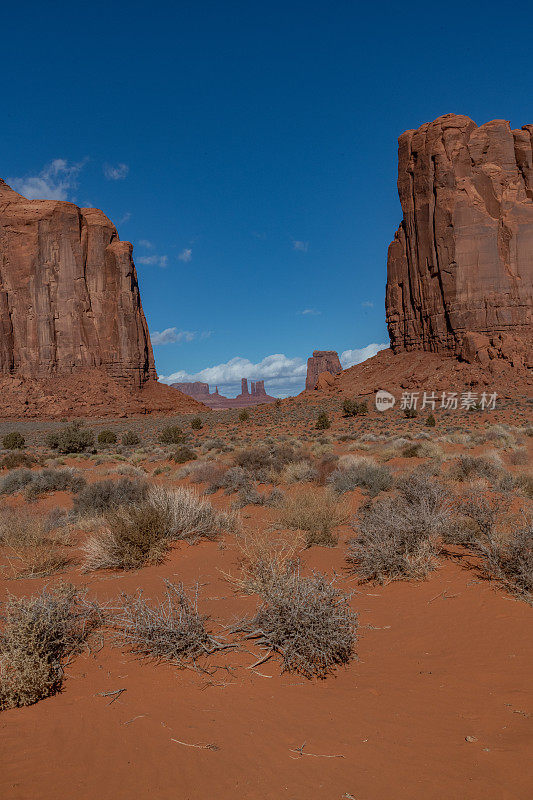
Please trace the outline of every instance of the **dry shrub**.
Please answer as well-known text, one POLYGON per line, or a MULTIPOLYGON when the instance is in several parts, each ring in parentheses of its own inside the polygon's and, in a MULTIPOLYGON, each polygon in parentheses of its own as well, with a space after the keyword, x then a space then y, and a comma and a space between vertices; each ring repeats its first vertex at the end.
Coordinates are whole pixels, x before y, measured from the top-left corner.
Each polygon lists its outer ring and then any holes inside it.
POLYGON ((228 573, 224 573, 225 578, 239 591, 249 594, 257 593, 263 595, 269 592, 274 585, 281 581, 287 580, 288 576, 292 575, 297 564, 297 553, 306 545, 303 536, 297 533, 256 531, 252 532, 246 531, 237 535, 237 543, 240 553, 238 567, 239 573, 236 577, 228 573))
POLYGON ((347 522, 349 514, 347 505, 343 502, 338 500, 332 492, 327 490, 305 490, 284 499, 280 507, 279 521, 282 526, 305 532, 307 546, 317 545, 326 546, 334 546, 337 542, 337 538, 332 534, 333 529, 347 522))
POLYGON ((85 484, 85 480, 76 469, 68 468, 45 468, 41 470, 33 471, 29 469, 22 468, 11 471, 0 480, 0 494, 13 494, 24 489, 28 499, 34 499, 45 493, 57 491, 79 491, 85 484))
POLYGON ((43 589, 40 595, 20 598, 9 596, 1 614, 2 626, 0 633, 0 708, 10 708, 30 705, 61 690, 64 673, 64 667, 69 658, 80 652, 88 637, 101 620, 101 612, 97 605, 86 600, 86 590, 80 590, 72 586, 62 586, 55 590, 43 589))
POLYGON ((130 648, 132 652, 144 656, 170 661, 176 665, 184 667, 187 661, 194 661, 224 647, 224 645, 212 636, 206 629, 207 616, 200 614, 198 610, 198 584, 194 589, 194 594, 191 599, 185 591, 182 583, 174 584, 165 579, 165 601, 154 604, 144 599, 140 590, 135 596, 122 595, 120 605, 113 617, 112 624, 117 630, 119 640, 130 648))
POLYGON ((137 505, 123 506, 107 514, 102 528, 88 540, 82 548, 85 554, 84 570, 107 569, 136 569, 147 563, 158 563, 164 558, 170 542, 182 539, 194 541, 200 538, 214 539, 222 529, 233 530, 238 522, 234 515, 216 511, 208 501, 200 499, 196 494, 183 488, 172 489, 156 486, 150 488, 145 501, 137 505))
POLYGON ((463 528, 467 533, 462 542, 481 558, 480 571, 486 578, 498 580, 509 591, 529 601, 533 601, 533 524, 531 519, 522 524, 515 522, 511 523, 507 531, 495 529, 502 510, 501 502, 494 500, 490 501, 478 493, 471 493, 458 504, 458 513, 470 523, 470 527, 463 528))
POLYGON ((261 482, 270 482, 273 476, 278 475, 286 465, 303 460, 302 449, 294 447, 287 443, 278 443, 270 442, 248 447, 235 453, 235 463, 251 474, 252 478, 261 482))
POLYGON ((354 456, 346 456, 339 458, 339 467, 330 475, 328 482, 339 495, 359 487, 373 496, 382 491, 386 491, 392 487, 393 477, 389 468, 383 465, 379 465, 367 458, 354 456))
POLYGON ((308 460, 301 460, 287 464, 279 474, 279 479, 281 483, 290 484, 304 482, 310 482, 316 479, 318 476, 317 470, 313 466, 308 460))
POLYGON ((0 515, 0 544, 4 549, 13 577, 43 577, 61 570, 71 562, 71 558, 65 553, 65 549, 70 543, 70 532, 68 528, 59 526, 61 521, 30 514, 19 510, 6 509, 0 515))
POLYGON ((446 491, 441 485, 419 474, 412 474, 399 483, 399 494, 394 497, 383 497, 363 507, 359 516, 357 537, 350 541, 347 556, 348 563, 363 581, 375 581, 381 583, 387 580, 424 579, 435 567, 438 550, 437 538, 449 527, 451 517, 450 500, 446 491))
POLYGON ((133 480, 125 477, 115 481, 107 479, 90 484, 81 490, 74 498, 73 508, 74 512, 80 515, 100 515, 120 506, 138 504, 145 500, 148 490, 148 483, 143 480, 133 480))
POLYGON ((356 640, 357 616, 349 607, 349 597, 337 590, 333 581, 328 581, 323 575, 317 574, 307 578, 300 576, 298 569, 293 567, 281 580, 274 581, 263 594, 263 600, 253 618, 240 620, 232 629, 233 633, 243 634, 245 639, 253 640, 268 653, 258 664, 274 653, 282 654, 282 671, 297 672, 309 679, 314 677, 325 678, 338 665, 347 664, 354 657, 356 640))
POLYGON ((190 477, 191 482, 196 483, 208 483, 210 486, 217 487, 212 490, 215 491, 222 485, 222 481, 226 472, 226 467, 223 465, 214 461, 201 461, 190 464, 186 467, 180 470, 179 477, 190 477))
POLYGON ((511 453, 509 457, 510 463, 514 465, 522 466, 528 464, 529 460, 528 452, 526 448, 515 448, 511 453))
POLYGON ((489 453, 489 454, 477 456, 465 455, 461 455, 451 463, 448 473, 448 477, 459 482, 464 482, 473 481, 479 479, 485 480, 494 488, 504 491, 510 491, 514 486, 514 477, 503 467, 503 463, 498 453, 489 453))
POLYGON ((3 469, 10 470, 23 467, 29 468, 36 464, 37 460, 35 457, 27 453, 19 452, 10 452, 2 457, 0 461, 0 468, 3 469))

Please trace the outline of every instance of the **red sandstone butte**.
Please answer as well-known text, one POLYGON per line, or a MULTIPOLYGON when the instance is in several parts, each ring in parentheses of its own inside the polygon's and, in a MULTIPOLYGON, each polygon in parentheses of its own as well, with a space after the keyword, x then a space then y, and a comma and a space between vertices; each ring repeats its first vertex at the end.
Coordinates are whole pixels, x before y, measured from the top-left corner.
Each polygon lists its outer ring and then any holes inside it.
POLYGON ((333 375, 339 374, 342 370, 339 358, 336 351, 329 350, 327 351, 314 351, 312 357, 309 358, 307 364, 307 372, 305 390, 313 390, 317 387, 317 383, 320 375, 327 372, 333 375))
POLYGON ((176 388, 184 394, 189 396, 215 410, 219 409, 240 408, 275 402, 276 398, 271 396, 266 393, 263 380, 259 381, 251 381, 251 386, 249 391, 248 386, 248 380, 244 377, 241 382, 241 393, 234 398, 228 398, 219 394, 217 386, 214 393, 210 393, 209 384, 200 382, 178 383, 171 384, 171 387, 176 388))
POLYGON ((386 317, 393 352, 419 350, 455 355, 468 362, 477 362, 486 368, 492 361, 503 359, 519 370, 533 365, 532 345, 533 251, 533 124, 514 131, 505 120, 495 120, 478 127, 469 117, 449 114, 401 135, 399 139, 398 189, 403 212, 403 220, 389 249, 386 300, 386 317))
POLYGON ((167 387, 158 384, 150 338, 142 307, 131 243, 120 241, 116 228, 100 209, 78 208, 74 203, 51 200, 28 200, 0 181, 0 416, 24 415, 56 416, 72 410, 76 413, 107 413, 196 410, 200 407, 189 399, 170 393, 167 387), (99 390, 99 383, 106 384, 106 398, 99 390), (68 376, 76 381, 69 386, 68 376))

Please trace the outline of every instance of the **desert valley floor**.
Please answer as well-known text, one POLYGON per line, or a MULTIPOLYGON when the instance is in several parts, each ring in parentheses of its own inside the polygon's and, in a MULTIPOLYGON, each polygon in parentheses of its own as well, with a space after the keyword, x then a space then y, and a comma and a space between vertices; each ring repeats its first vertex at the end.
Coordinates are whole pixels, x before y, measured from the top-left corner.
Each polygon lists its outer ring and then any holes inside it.
POLYGON ((436 426, 427 426, 427 410, 408 420, 400 410, 343 417, 340 400, 319 398, 314 402, 295 399, 251 410, 201 413, 201 427, 189 416, 87 421, 93 433, 112 430, 118 438, 73 456, 51 449, 47 437, 64 429, 64 421, 11 420, 0 425, 0 438, 16 430, 25 438, 25 449, 3 451, 0 484, 3 524, 0 540, 0 598, 30 596, 68 583, 88 589, 87 598, 101 602, 103 618, 78 654, 67 660, 60 690, 30 706, 6 708, 0 715, 0 796, 14 800, 157 798, 163 800, 206 800, 211 798, 253 800, 530 800, 533 786, 533 725, 531 596, 501 575, 491 575, 484 549, 476 545, 487 517, 502 540, 532 518, 532 400, 502 400, 494 411, 435 411, 436 426), (302 577, 321 572, 349 597, 349 606, 357 615, 357 639, 352 657, 321 679, 283 670, 283 656, 264 649, 229 629, 237 620, 255 615, 260 600, 253 573, 259 559, 282 553, 299 564, 302 577), (107 510, 91 513, 86 486, 107 480, 168 488, 185 487, 218 510, 232 512, 213 537, 171 542, 157 558, 136 569, 88 568, 87 541, 105 527, 107 510), (434 539, 428 574, 420 579, 367 581, 347 558, 365 505, 396 497, 409 474, 441 488, 447 522, 434 539), (135 654, 118 636, 111 617, 122 593, 156 601, 164 596, 164 580, 183 585, 191 598, 198 590, 198 607, 210 634, 235 646, 183 665, 135 654), (47 547, 15 538, 8 526, 12 509, 45 522, 50 536, 47 547), (68 467, 72 488, 58 490, 53 477, 68 467), (160 443, 161 432, 173 425, 182 429, 173 442, 160 443), (325 410, 332 427, 316 430, 317 415, 325 410), (134 444, 120 444, 126 432, 134 444), (46 481, 33 478, 50 469, 46 481), (233 469, 234 483, 224 477, 233 469))

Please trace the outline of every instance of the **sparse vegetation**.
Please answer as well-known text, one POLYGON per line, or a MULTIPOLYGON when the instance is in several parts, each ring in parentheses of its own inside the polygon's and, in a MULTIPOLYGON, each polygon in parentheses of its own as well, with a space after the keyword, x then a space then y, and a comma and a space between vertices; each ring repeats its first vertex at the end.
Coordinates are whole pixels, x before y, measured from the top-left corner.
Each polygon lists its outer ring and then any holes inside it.
POLYGON ((185 463, 189 461, 195 460, 197 457, 196 452, 192 448, 185 446, 181 446, 176 449, 171 458, 174 462, 180 464, 185 463))
POLYGON ((34 471, 24 468, 11 471, 0 479, 0 494, 9 495, 25 489, 27 499, 34 499, 43 494, 58 491, 79 491, 85 484, 85 479, 76 470, 69 468, 62 468, 58 469, 50 468, 34 471))
POLYGON ((367 504, 361 511, 356 525, 357 535, 349 544, 347 559, 348 563, 362 580, 383 583, 387 580, 422 579, 435 568, 438 549, 437 537, 449 526, 451 513, 448 493, 440 484, 422 475, 413 473, 399 483, 399 494, 393 497, 378 498, 371 504, 367 504))
POLYGON ((14 431, 3 437, 2 444, 3 448, 7 450, 17 450, 21 449, 25 447, 25 438, 19 431, 14 431))
POLYGON ((64 520, 60 517, 45 517, 27 512, 23 510, 5 509, 0 514, 0 546, 4 551, 11 577, 41 577, 50 575, 62 569, 70 563, 71 559, 66 550, 70 543, 70 532, 67 526, 63 525, 64 520))
POLYGON ((348 417, 363 416, 368 413, 368 405, 366 401, 361 401, 350 399, 344 399, 342 408, 344 417, 348 417))
POLYGON ((94 433, 85 427, 82 422, 76 421, 58 431, 53 432, 46 437, 46 442, 49 447, 63 454, 69 454, 80 453, 92 448, 94 445, 94 433))
POLYGON ((117 443, 117 436, 115 432, 109 429, 101 430, 98 435, 97 440, 98 444, 105 445, 113 445, 117 443))
POLYGON ((198 585, 195 586, 192 598, 187 595, 182 583, 174 584, 165 579, 165 598, 163 602, 153 603, 144 599, 140 591, 134 596, 122 595, 119 607, 113 617, 112 623, 117 630, 119 640, 131 649, 133 653, 160 660, 165 660, 181 667, 226 646, 219 640, 214 638, 206 629, 207 616, 198 612, 198 585))
POLYGON ((346 506, 335 497, 333 493, 327 490, 306 490, 285 498, 279 509, 279 523, 283 526, 304 532, 307 546, 317 545, 326 546, 334 546, 338 541, 332 530, 348 521, 348 511, 346 506))
POLYGON ((77 515, 103 515, 111 509, 129 505, 142 504, 148 494, 148 484, 143 480, 137 479, 133 480, 125 477, 115 481, 107 479, 87 485, 74 497, 73 510, 77 515))
POLYGON ((203 424, 202 419, 198 416, 194 417, 191 421, 191 427, 192 429, 197 431, 202 429, 203 428, 203 424))
POLYGON ((55 590, 44 589, 39 595, 17 598, 10 595, 2 610, 2 626, 0 630, 0 708, 4 709, 30 705, 59 691, 64 677, 64 666, 68 658, 80 653, 90 634, 100 622, 101 613, 97 606, 87 600, 86 592, 71 586, 62 586, 55 590))
POLYGON ((123 434, 121 442, 123 446, 128 447, 135 447, 140 445, 141 441, 140 437, 136 433, 132 431, 128 431, 123 434))
POLYGON ((340 466, 328 477, 328 482, 339 495, 359 487, 373 496, 380 492, 390 489, 393 483, 393 478, 390 469, 383 465, 379 465, 369 459, 361 457, 353 457, 344 465, 340 466))
POLYGON ((319 430, 323 430, 331 428, 331 423, 327 412, 323 411, 318 414, 315 427, 319 430))
POLYGON ((238 417, 241 422, 245 422, 249 420, 250 416, 249 412, 245 410, 241 410, 239 413, 238 417))
POLYGON ((147 563, 158 563, 164 558, 170 542, 183 539, 193 542, 200 538, 214 539, 222 529, 233 529, 236 523, 234 516, 215 510, 208 501, 199 499, 194 493, 181 488, 171 490, 154 485, 149 491, 145 500, 135 505, 122 506, 106 514, 102 528, 87 541, 83 548, 85 556, 84 570, 109 569, 136 569, 147 563))
POLYGON ((357 616, 350 608, 348 597, 337 589, 332 581, 319 574, 315 574, 311 577, 302 577, 295 567, 286 573, 282 579, 271 583, 262 596, 262 603, 253 617, 239 622, 232 629, 234 633, 240 633, 245 639, 252 640, 268 653, 266 657, 259 659, 258 663, 267 659, 273 652, 282 655, 282 672, 296 672, 309 679, 315 677, 324 678, 340 665, 346 665, 355 655, 357 616))
POLYGON ((159 441, 163 444, 167 445, 176 444, 182 444, 184 441, 184 437, 182 429, 176 425, 171 425, 163 428, 159 435, 159 441))

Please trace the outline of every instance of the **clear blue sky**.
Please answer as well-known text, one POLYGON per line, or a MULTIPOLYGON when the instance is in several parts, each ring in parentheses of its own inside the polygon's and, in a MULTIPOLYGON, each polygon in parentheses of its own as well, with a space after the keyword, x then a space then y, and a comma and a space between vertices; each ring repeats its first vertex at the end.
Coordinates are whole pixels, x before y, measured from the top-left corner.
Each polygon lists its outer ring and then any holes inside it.
MULTIPOLYGON (((121 238, 132 241, 146 315, 154 340, 157 369, 162 376, 180 373, 218 379, 230 394, 240 371, 254 378, 265 376, 272 391, 296 393, 301 387, 304 361, 313 349, 331 348, 343 352, 387 342, 383 311, 387 247, 402 216, 396 192, 397 135, 447 112, 468 114, 479 124, 494 118, 508 118, 514 128, 533 121, 532 3, 457 2, 435 3, 277 2, 147 2, 30 3, 2 8, 2 121, 0 127, 0 175, 35 196, 47 194, 102 208, 117 225, 121 238), (250 361, 222 366, 236 357, 250 361)), ((346 364, 362 356, 354 352, 345 356, 346 364)))

